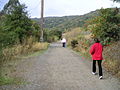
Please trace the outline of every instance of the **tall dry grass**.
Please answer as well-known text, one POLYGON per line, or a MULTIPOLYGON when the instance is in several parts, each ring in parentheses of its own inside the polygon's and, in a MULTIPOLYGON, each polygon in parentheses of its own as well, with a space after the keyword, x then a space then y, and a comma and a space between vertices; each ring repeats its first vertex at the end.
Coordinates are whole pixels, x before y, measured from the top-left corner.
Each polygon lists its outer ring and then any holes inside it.
POLYGON ((48 45, 48 43, 45 43, 35 42, 34 38, 31 37, 29 38, 25 41, 24 40, 24 44, 20 45, 22 44, 14 45, 14 46, 3 49, 0 53, 0 68, 1 68, 3 64, 8 62, 11 61, 18 59, 22 56, 34 53, 35 52, 42 51, 46 49, 47 49, 48 45))
POLYGON ((10 75, 12 71, 13 73, 17 64, 22 58, 22 57, 30 54, 30 55, 34 53, 35 52, 39 52, 44 50, 47 49, 49 44, 47 43, 45 43, 35 42, 35 39, 31 37, 29 38, 25 41, 24 42, 21 46, 21 44, 15 45, 11 47, 6 48, 1 51, 0 52, 0 85, 6 83, 14 83, 14 77, 11 77, 10 75))
POLYGON ((119 50, 120 45, 120 41, 116 42, 112 42, 114 43, 104 48, 104 51, 103 55, 104 53, 104 58, 105 60, 104 65, 106 68, 106 70, 111 71, 109 72, 113 72, 111 73, 119 77, 120 77, 120 48, 119 50))
POLYGON ((31 46, 31 44, 25 45, 16 45, 10 48, 7 48, 2 51, 2 57, 3 61, 7 61, 17 59, 17 57, 22 56, 20 55, 25 55, 35 52, 40 51, 46 49, 47 49, 48 45, 48 43, 42 43, 37 42, 33 43, 31 46))
POLYGON ((67 40, 67 43, 70 47, 71 45, 71 41, 73 40, 77 40, 78 42, 78 44, 76 48, 74 48, 75 50, 83 52, 87 52, 85 51, 89 48, 87 47, 90 47, 91 42, 92 44, 91 37, 91 33, 85 31, 84 29, 80 28, 76 28, 64 34, 64 38, 65 36, 67 40))
POLYGON ((65 33, 63 36, 64 37, 67 39, 67 45, 71 46, 69 45, 71 45, 71 41, 77 39, 77 36, 80 35, 80 34, 82 30, 82 28, 76 28, 70 31, 65 33))

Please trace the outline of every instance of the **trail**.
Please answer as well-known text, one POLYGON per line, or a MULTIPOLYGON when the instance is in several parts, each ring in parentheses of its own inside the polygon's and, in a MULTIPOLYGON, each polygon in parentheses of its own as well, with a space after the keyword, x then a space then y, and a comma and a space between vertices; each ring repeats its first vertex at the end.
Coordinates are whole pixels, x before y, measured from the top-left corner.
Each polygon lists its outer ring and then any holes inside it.
POLYGON ((18 70, 12 74, 14 75, 12 76, 21 77, 27 82, 29 82, 28 84, 18 85, 8 85, 0 86, 0 90, 120 90, 120 83, 117 79, 113 77, 103 70, 104 78, 101 80, 97 79, 99 78, 98 75, 92 75, 91 72, 91 65, 92 61, 88 60, 85 58, 79 55, 73 51, 67 48, 63 48, 60 43, 52 43, 49 48, 44 54, 37 56, 32 57, 22 61, 16 68, 18 70))

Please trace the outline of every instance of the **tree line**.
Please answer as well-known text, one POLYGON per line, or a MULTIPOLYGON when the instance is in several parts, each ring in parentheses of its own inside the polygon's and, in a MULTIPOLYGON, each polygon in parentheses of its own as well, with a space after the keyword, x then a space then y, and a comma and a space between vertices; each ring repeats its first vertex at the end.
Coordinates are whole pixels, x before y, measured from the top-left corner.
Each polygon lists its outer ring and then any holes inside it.
MULTIPOLYGON (((4 7, 2 11, 0 11, 0 47, 1 49, 6 47, 11 46, 18 44, 23 44, 25 40, 26 41, 30 36, 31 38, 31 36, 35 38, 36 39, 34 40, 39 42, 39 37, 40 39, 41 31, 40 33, 41 29, 40 24, 35 21, 31 19, 26 10, 27 6, 26 8, 25 4, 22 4, 18 1, 20 0, 9 0, 9 1, 4 7)), ((53 31, 51 30, 46 29, 45 31, 44 29, 44 41, 50 41, 48 42, 54 41, 57 36, 57 39, 62 37, 61 36, 62 32, 58 30, 58 31, 53 32, 54 30, 53 31)))
POLYGON ((114 42, 120 40, 120 17, 119 8, 109 8, 105 9, 101 8, 99 12, 99 16, 95 17, 95 18, 88 21, 87 23, 88 25, 84 26, 87 28, 85 29, 91 31, 91 32, 93 35, 93 37, 96 37, 100 39, 102 44, 104 45, 109 44, 112 42, 114 42))
POLYGON ((9 2, 5 5, 3 9, 0 13, 0 40, 1 44, 0 42, 0 47, 4 47, 9 46, 20 43, 21 45, 24 41, 24 40, 31 36, 35 37, 37 41, 39 39, 40 35, 40 26, 35 22, 30 19, 26 10, 26 6, 24 4, 20 4, 19 0, 9 0, 9 2))
MULTIPOLYGON (((119 9, 112 9, 108 8, 110 9, 105 9, 97 10, 81 16, 69 16, 61 17, 45 18, 45 27, 47 27, 44 31, 44 41, 46 41, 51 42, 59 39, 62 37, 62 33, 65 31, 70 30, 73 28, 78 27, 82 27, 86 25, 86 21, 90 22, 89 24, 88 22, 86 28, 88 29, 92 29, 92 32, 95 36, 100 37, 103 43, 112 41, 120 39, 119 38, 119 17, 120 17, 119 13, 119 9)), ((30 18, 27 11, 26 10, 27 7, 23 4, 20 3, 19 0, 9 0, 9 2, 5 5, 3 9, 0 13, 0 47, 2 48, 20 43, 21 44, 23 44, 25 40, 30 37, 34 37, 36 41, 39 41, 40 33, 41 28, 40 27, 39 23, 30 18)), ((118 2, 120 0, 113 0, 118 2)))

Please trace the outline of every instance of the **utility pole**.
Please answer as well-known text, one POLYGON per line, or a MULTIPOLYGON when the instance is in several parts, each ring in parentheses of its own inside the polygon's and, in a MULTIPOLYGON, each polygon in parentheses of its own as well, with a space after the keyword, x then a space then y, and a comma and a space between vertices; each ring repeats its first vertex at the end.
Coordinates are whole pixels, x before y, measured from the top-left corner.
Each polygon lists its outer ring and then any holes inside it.
POLYGON ((41 42, 45 41, 43 39, 43 33, 44 27, 43 29, 44 25, 44 16, 43 18, 44 10, 44 0, 41 0, 41 17, 40 21, 41 25, 41 31, 40 42, 41 42))

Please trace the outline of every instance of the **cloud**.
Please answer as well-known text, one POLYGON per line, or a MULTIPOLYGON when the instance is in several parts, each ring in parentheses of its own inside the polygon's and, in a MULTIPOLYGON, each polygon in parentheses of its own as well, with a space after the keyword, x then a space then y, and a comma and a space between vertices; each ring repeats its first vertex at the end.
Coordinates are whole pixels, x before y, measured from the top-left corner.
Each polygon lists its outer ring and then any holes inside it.
MULTIPOLYGON (((119 8, 120 4, 113 3, 112 1, 108 0, 44 0, 45 2, 44 16, 58 16, 73 15, 81 15, 87 13, 91 11, 93 11, 97 9, 100 9, 101 7, 105 8, 118 6, 119 8)), ((41 0, 20 0, 21 3, 25 3, 28 8, 27 9, 32 17, 40 17, 40 12, 41 8, 40 10, 41 4, 41 0)), ((9 0, 2 0, 6 2, 7 1, 9 0)), ((0 4, 0 8, 2 7, 0 4)), ((3 3, 2 5, 4 5, 3 3)))
POLYGON ((99 9, 103 7, 104 8, 119 6, 119 4, 114 3, 114 5, 112 1, 108 0, 46 0, 46 8, 45 6, 46 14, 45 12, 46 16, 47 16, 51 15, 49 16, 55 15, 53 16, 57 15, 55 16, 71 15, 81 15, 87 13, 91 11, 93 11, 97 9, 99 9))

